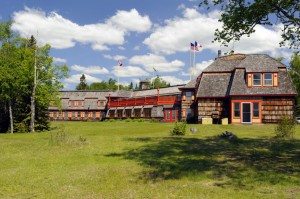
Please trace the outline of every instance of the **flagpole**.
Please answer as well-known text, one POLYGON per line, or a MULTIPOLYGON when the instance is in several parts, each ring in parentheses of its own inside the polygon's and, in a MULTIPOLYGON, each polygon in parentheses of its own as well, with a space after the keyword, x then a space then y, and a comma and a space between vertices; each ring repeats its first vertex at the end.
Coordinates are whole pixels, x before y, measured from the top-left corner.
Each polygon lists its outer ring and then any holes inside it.
POLYGON ((117 71, 118 83, 118 92, 119 90, 119 72, 120 68, 119 66, 117 71))
POLYGON ((190 80, 192 80, 192 52, 190 48, 190 80))
POLYGON ((191 68, 193 68, 192 71, 192 80, 194 78, 194 74, 196 66, 195 68, 195 55, 196 47, 195 45, 194 54, 194 66, 191 68))

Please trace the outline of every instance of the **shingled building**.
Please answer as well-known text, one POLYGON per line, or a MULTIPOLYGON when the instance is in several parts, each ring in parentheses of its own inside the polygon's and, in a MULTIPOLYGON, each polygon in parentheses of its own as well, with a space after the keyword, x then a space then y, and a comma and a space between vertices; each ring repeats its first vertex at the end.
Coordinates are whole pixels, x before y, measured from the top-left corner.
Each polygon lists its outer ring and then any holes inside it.
POLYGON ((236 54, 219 57, 200 74, 196 79, 192 80, 185 85, 176 86, 158 89, 143 89, 135 91, 61 91, 62 111, 59 111, 57 107, 49 107, 50 115, 50 120, 101 120, 104 118, 117 118, 121 119, 130 118, 155 118, 163 120, 167 122, 172 122, 180 120, 199 123, 203 123, 204 119, 211 118, 216 123, 220 123, 222 119, 227 118, 231 124, 247 124, 276 123, 284 116, 293 117, 294 113, 295 97, 297 93, 288 74, 286 66, 268 55, 260 54, 236 54))
MULTIPOLYGON (((228 118, 231 123, 242 124, 276 123, 284 116, 293 117, 296 92, 289 76, 285 65, 267 55, 261 54, 253 54, 249 55, 241 54, 237 54, 219 57, 199 75, 196 82, 189 82, 194 85, 194 93, 191 94, 196 96, 195 101, 189 103, 196 104, 193 111, 197 121, 201 123, 206 118, 213 118, 218 122, 223 118, 228 118)), ((192 85, 188 88, 182 87, 183 94, 193 90, 192 85)), ((184 103, 182 103, 182 110, 185 111, 184 103)))

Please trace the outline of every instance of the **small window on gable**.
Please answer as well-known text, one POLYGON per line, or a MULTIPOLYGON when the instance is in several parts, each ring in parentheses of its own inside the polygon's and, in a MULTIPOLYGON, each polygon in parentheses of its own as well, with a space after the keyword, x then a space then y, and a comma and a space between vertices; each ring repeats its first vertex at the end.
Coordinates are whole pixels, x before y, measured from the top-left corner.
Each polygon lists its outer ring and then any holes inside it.
POLYGON ((264 76, 264 86, 272 86, 273 84, 272 74, 270 73, 265 73, 264 76))
POLYGON ((254 73, 253 76, 253 86, 261 86, 262 84, 261 79, 262 81, 261 74, 259 73, 254 73))

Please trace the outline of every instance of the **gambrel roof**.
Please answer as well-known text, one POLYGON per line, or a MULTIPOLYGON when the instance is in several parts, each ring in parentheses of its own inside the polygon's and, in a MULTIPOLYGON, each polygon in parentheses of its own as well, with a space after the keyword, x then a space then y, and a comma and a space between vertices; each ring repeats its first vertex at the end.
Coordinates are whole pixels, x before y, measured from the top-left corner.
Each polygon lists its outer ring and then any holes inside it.
POLYGON ((248 55, 242 54, 234 54, 236 55, 231 55, 217 58, 214 62, 205 69, 203 71, 197 93, 197 97, 224 97, 236 95, 296 95, 297 93, 288 74, 287 70, 285 65, 273 58, 267 55, 263 54, 252 54, 248 55), (276 72, 278 75, 278 86, 274 87, 256 87, 248 88, 246 80, 246 73, 263 73, 265 72, 276 72))

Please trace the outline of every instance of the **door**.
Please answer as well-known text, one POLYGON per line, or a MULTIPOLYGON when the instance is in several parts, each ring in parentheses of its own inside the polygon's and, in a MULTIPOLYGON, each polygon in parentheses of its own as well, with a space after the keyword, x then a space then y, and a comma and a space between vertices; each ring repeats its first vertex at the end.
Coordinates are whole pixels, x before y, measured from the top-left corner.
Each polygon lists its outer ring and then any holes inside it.
POLYGON ((242 123, 251 123, 251 103, 242 103, 242 123))
POLYGON ((167 122, 173 122, 177 121, 177 110, 167 109, 165 110, 164 111, 164 120, 167 122))

